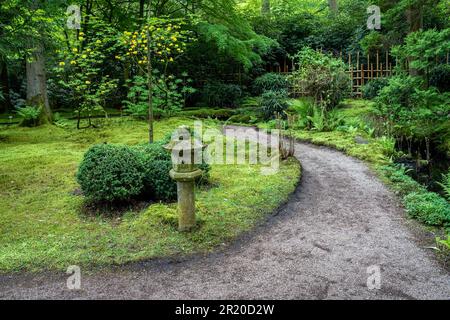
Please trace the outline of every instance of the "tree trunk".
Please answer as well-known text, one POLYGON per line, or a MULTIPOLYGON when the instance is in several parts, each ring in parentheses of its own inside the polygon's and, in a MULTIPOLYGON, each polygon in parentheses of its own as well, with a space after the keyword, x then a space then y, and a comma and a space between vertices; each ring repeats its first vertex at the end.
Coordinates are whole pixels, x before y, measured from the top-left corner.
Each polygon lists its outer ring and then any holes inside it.
POLYGON ((328 0, 329 7, 332 14, 334 15, 338 13, 338 5, 337 0, 328 0))
POLYGON ((264 15, 269 15, 271 10, 270 1, 271 0, 262 0, 261 10, 261 14, 264 15))
MULTIPOLYGON (((423 7, 420 0, 419 2, 415 4, 410 6, 406 11, 406 17, 409 27, 408 33, 411 33, 416 32, 422 29, 423 27, 423 7)), ((414 68, 411 67, 411 63, 413 60, 412 56, 408 58, 409 66, 409 74, 412 76, 418 76, 419 74, 418 70, 414 68)))
POLYGON ((41 120, 44 122, 52 122, 52 113, 49 104, 47 93, 44 50, 43 46, 40 42, 34 49, 31 57, 27 59, 26 66, 27 90, 27 104, 40 107, 42 108, 41 120))
POLYGON ((0 89, 4 98, 4 100, 0 102, 0 112, 4 112, 9 110, 11 107, 10 97, 9 92, 10 88, 9 87, 9 79, 7 65, 5 60, 1 58, 0 59, 0 89))
MULTIPOLYGON (((151 43, 150 32, 148 28, 147 29, 147 61, 148 59, 147 66, 147 74, 148 96, 148 112, 149 134, 149 143, 153 143, 154 138, 153 129, 154 116, 153 113, 153 91, 152 66, 151 57, 152 59, 151 50, 151 43)), ((152 18, 151 17, 151 0, 149 0, 148 7, 148 19, 152 18)))

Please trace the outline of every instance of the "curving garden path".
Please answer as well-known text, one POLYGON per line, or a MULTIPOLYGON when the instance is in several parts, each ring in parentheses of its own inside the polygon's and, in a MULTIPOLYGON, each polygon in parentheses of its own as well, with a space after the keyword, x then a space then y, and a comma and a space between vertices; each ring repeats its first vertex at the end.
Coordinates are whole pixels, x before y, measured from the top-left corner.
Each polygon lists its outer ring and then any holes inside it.
POLYGON ((373 175, 363 163, 336 151, 303 143, 296 143, 296 155, 303 165, 303 175, 301 183, 286 205, 265 223, 220 252, 204 256, 196 256, 180 261, 151 261, 91 275, 82 274, 82 288, 79 292, 66 289, 66 274, 37 274, 0 276, 0 298, 70 298, 199 299, 422 299, 450 299, 450 275, 435 260, 433 251, 423 247, 420 231, 415 231, 415 223, 407 220, 395 197, 373 175), (372 290, 367 289, 367 267, 378 265, 381 271, 381 288, 372 290))

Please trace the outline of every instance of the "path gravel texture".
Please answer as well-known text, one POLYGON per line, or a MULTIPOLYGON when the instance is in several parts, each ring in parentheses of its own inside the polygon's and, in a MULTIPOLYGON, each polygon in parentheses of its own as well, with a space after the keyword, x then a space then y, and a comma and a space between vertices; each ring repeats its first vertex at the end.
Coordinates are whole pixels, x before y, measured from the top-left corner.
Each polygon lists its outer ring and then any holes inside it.
POLYGON ((420 229, 407 219, 398 201, 391 193, 369 170, 365 164, 336 151, 303 143, 297 143, 295 155, 301 162, 303 169, 302 180, 289 202, 263 224, 224 249, 212 254, 195 256, 178 261, 157 260, 125 266, 89 275, 82 274, 81 290, 68 290, 66 286, 67 275, 63 273, 0 275, 0 299, 41 299, 210 299, 450 299, 450 274, 439 265, 432 250, 426 248, 420 229), (376 286, 376 274, 371 273, 378 267, 380 271, 380 288, 368 289, 367 282, 376 286))

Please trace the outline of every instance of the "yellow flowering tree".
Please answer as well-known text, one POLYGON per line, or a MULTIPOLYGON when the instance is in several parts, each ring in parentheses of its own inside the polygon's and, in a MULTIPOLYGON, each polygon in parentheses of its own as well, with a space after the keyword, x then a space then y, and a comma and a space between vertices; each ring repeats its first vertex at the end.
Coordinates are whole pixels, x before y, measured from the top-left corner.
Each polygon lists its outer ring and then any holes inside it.
POLYGON ((117 88, 118 80, 111 79, 109 75, 103 73, 104 68, 102 68, 106 58, 114 52, 120 44, 117 37, 112 33, 104 32, 93 32, 87 40, 85 35, 81 31, 66 51, 60 51, 60 62, 56 70, 60 76, 59 83, 71 93, 75 106, 75 110, 77 117, 77 128, 80 128, 80 124, 82 117, 87 117, 88 123, 88 127, 94 126, 91 120, 93 115, 99 114, 103 114, 107 115, 104 109, 107 97, 117 88))
MULTIPOLYGON (((187 91, 192 91, 193 89, 182 85, 187 82, 179 79, 169 73, 170 65, 175 63, 185 51, 188 43, 195 40, 193 33, 186 28, 186 23, 180 19, 150 18, 140 29, 133 32, 124 32, 122 40, 126 48, 123 55, 116 56, 116 59, 127 61, 139 70, 139 74, 135 81, 142 85, 143 74, 147 80, 147 93, 142 93, 141 97, 146 97, 148 101, 149 141, 153 142, 153 121, 154 103, 157 110, 166 113, 179 104, 179 98, 187 91)), ((140 105, 143 106, 142 99, 140 105)), ((142 87, 138 91, 142 91, 142 87)), ((133 90, 131 93, 134 96, 133 90)))

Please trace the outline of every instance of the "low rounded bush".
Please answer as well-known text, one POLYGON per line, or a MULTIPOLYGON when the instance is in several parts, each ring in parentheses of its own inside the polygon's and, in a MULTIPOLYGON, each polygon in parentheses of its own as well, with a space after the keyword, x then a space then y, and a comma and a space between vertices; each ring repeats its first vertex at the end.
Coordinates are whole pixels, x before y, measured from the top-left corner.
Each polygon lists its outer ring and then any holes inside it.
POLYGON ((168 201, 176 199, 177 192, 176 187, 176 182, 169 177, 169 172, 172 167, 170 154, 163 148, 164 142, 156 142, 151 144, 144 144, 134 147, 139 154, 144 169, 144 177, 143 181, 144 187, 144 192, 151 195, 154 200, 159 200, 168 201))
MULTIPOLYGON (((149 144, 144 144, 133 147, 138 153, 142 163, 144 175, 143 182, 143 191, 151 196, 151 198, 155 200, 168 201, 175 200, 177 196, 176 182, 169 176, 169 171, 172 169, 171 154, 163 148, 167 141, 162 141, 149 144)), ((198 178, 197 183, 203 183, 208 180, 210 167, 207 163, 203 163, 198 167, 203 170, 203 174, 198 178)))
POLYGON ((140 194, 143 188, 144 168, 138 154, 129 147, 123 146, 103 144, 99 144, 94 146, 87 151, 79 167, 77 174, 77 179, 84 194, 89 198, 96 201, 106 201, 110 202, 119 201, 126 201, 140 194))
POLYGON ((285 91, 265 91, 261 96, 261 100, 260 105, 261 109, 264 119, 269 119, 274 118, 276 114, 284 114, 284 111, 288 108, 288 104, 286 100, 287 99, 287 95, 285 91))
POLYGON ((435 226, 440 226, 445 225, 450 223, 450 204, 436 193, 428 192, 413 192, 404 197, 403 201, 407 212, 411 217, 415 218, 424 223, 435 226))
POLYGON ((370 99, 372 99, 378 96, 378 95, 381 90, 382 89, 388 85, 389 81, 387 78, 378 78, 376 79, 370 80, 368 83, 363 86, 361 90, 363 98, 370 99))
POLYGON ((253 90, 256 95, 260 95, 266 91, 288 91, 289 83, 285 75, 274 73, 267 73, 255 79, 253 85, 253 90))

